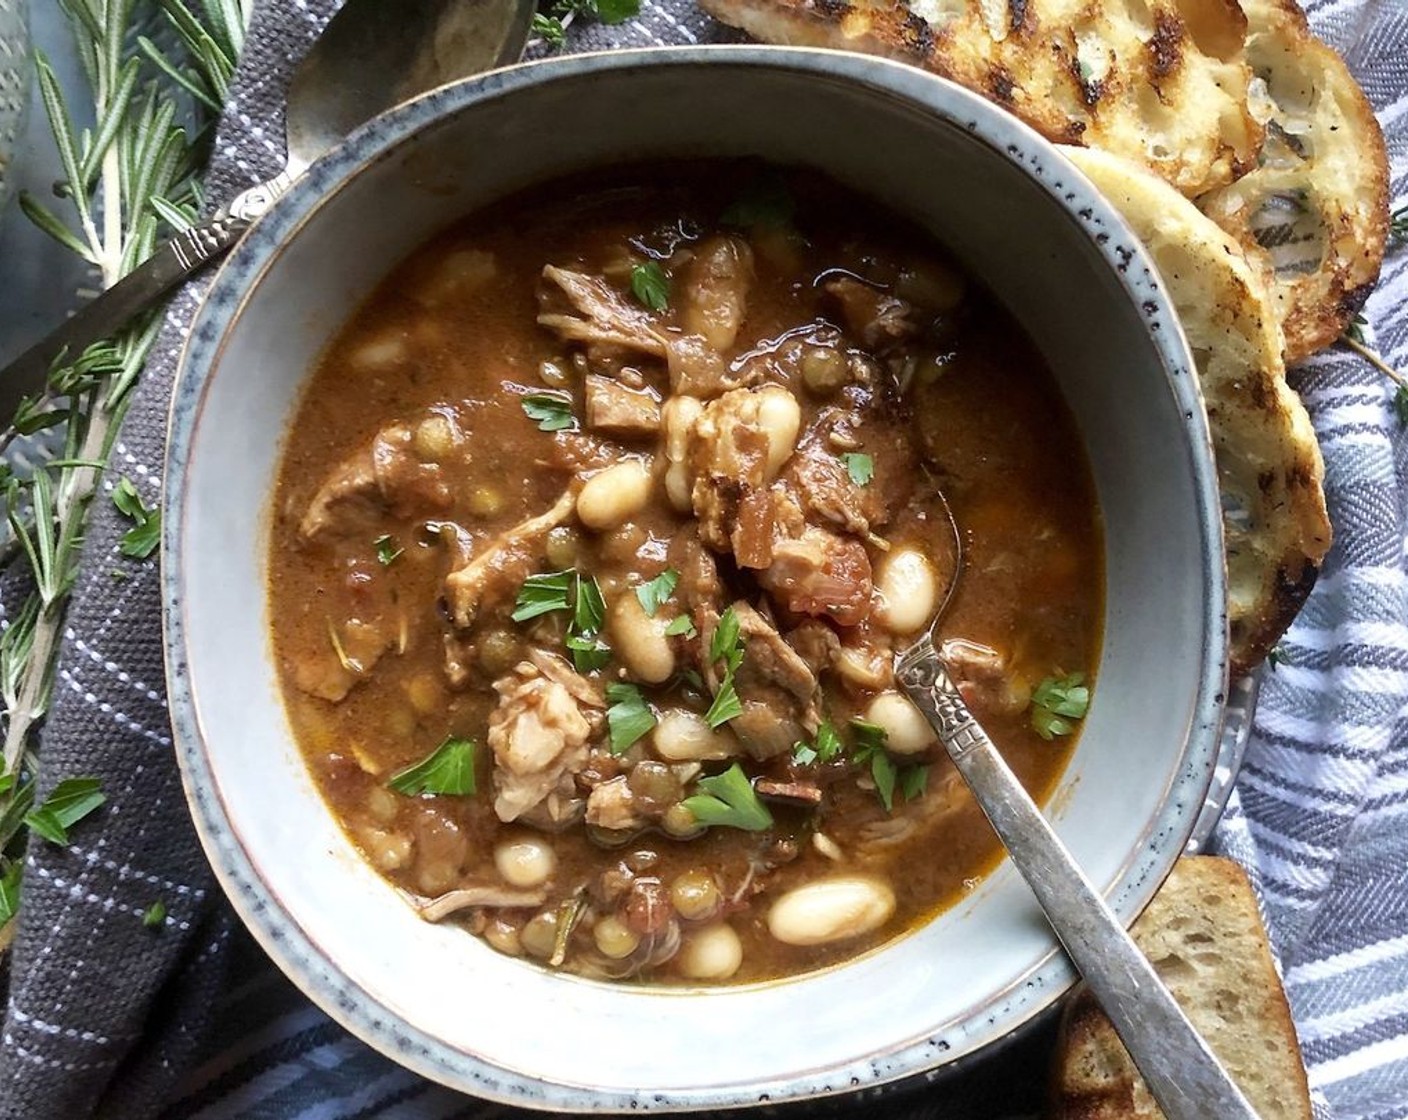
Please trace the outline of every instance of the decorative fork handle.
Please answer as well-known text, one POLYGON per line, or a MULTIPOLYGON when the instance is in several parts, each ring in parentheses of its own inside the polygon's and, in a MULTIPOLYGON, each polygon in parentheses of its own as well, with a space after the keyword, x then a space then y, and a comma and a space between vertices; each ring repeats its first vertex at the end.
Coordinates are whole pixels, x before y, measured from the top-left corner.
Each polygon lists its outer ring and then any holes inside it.
POLYGON ((273 179, 243 192, 209 222, 186 230, 157 247, 150 258, 85 305, 56 330, 29 349, 0 372, 0 415, 6 420, 13 416, 23 397, 42 394, 52 365, 65 351, 74 358, 90 345, 113 335, 131 319, 154 304, 185 279, 228 251, 251 225, 292 183, 286 170, 273 179))
POLYGON ((1045 912, 1060 941, 1116 1029, 1168 1120, 1258 1120, 1257 1115, 1068 851, 972 715, 933 642, 926 636, 903 654, 895 669, 902 689, 928 720, 1045 912))

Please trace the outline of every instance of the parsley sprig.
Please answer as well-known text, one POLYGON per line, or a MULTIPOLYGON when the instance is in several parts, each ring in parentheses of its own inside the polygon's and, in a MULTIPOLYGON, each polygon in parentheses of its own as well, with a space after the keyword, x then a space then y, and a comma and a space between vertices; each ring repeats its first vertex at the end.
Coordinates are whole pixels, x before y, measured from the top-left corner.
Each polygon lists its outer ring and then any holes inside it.
POLYGON ((715 729, 742 714, 742 706, 736 690, 735 675, 743 659, 744 647, 739 621, 734 607, 730 605, 721 615, 710 644, 709 657, 710 664, 722 663, 725 668, 721 684, 705 717, 709 726, 715 729))
POLYGON ((562 48, 566 42, 566 30, 578 16, 594 18, 605 24, 618 24, 639 14, 639 0, 557 0, 545 10, 534 14, 532 21, 532 33, 555 48, 562 48))
POLYGON ((558 392, 542 392, 525 395, 521 401, 522 410, 528 418, 537 422, 537 427, 543 432, 553 432, 575 428, 576 420, 572 410, 572 400, 569 394, 558 392))
POLYGON ((133 483, 124 476, 113 489, 112 499, 114 506, 126 517, 134 523, 134 527, 126 532, 119 543, 119 549, 123 555, 138 559, 145 559, 155 551, 160 541, 161 529, 161 511, 159 507, 146 507, 133 483))
POLYGON ((873 459, 869 454, 854 452, 844 454, 842 458, 851 481, 858 486, 866 486, 871 482, 874 472, 873 459))
MULTIPOLYGON (((893 811, 895 794, 897 790, 906 802, 921 796, 927 787, 929 765, 920 763, 897 764, 886 749, 887 733, 881 726, 862 719, 853 719, 848 726, 854 745, 848 756, 852 764, 869 769, 878 797, 888 813, 893 811)), ((812 742, 798 742, 793 749, 793 760, 797 765, 806 766, 830 762, 844 755, 845 742, 832 724, 823 721, 812 742)))
POLYGON ((731 827, 747 831, 762 831, 772 826, 774 818, 759 798, 747 776, 737 762, 720 774, 699 779, 696 784, 700 791, 681 802, 702 825, 731 827))
POLYGON ((1085 718, 1088 710, 1090 695, 1089 689, 1084 683, 1084 673, 1074 673, 1062 676, 1051 676, 1044 679, 1032 693, 1030 725, 1045 741, 1072 734, 1076 728, 1071 721, 1085 718))
POLYGON ((622 682, 610 684, 605 692, 610 703, 607 712, 611 754, 619 756, 625 752, 656 725, 657 719, 638 687, 629 683, 622 682))
POLYGON ((603 668, 610 660, 611 648, 601 637, 605 614, 604 598, 595 576, 584 575, 573 568, 557 572, 537 574, 529 577, 521 587, 511 617, 514 622, 524 622, 548 613, 566 611, 572 614, 564 642, 578 671, 585 672, 603 668))
POLYGON ((672 568, 668 568, 659 575, 635 589, 635 593, 645 613, 652 618, 658 613, 660 607, 674 591, 680 574, 672 568))
POLYGON ((476 745, 472 740, 449 737, 426 758, 392 775, 387 784, 394 790, 408 796, 424 794, 465 796, 476 793, 475 757, 476 745))
POLYGON ((666 310, 669 304, 670 290, 670 280, 659 264, 653 260, 633 267, 630 274, 630 286, 632 293, 641 304, 653 311, 662 312, 666 310))

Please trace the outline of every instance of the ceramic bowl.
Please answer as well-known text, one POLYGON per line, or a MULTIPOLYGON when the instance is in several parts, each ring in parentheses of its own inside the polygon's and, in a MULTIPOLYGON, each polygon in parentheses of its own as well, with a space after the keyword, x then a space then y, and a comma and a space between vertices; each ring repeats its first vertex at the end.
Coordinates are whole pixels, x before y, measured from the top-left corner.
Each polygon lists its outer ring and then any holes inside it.
POLYGON ((223 268, 193 326, 173 407, 163 558, 171 708, 192 815, 228 897, 272 957, 307 994, 355 1034, 424 1075, 487 1098, 558 1110, 664 1110, 807 1098, 875 1086, 973 1056, 1041 1013, 1073 983, 1073 975, 1019 876, 1005 863, 958 905, 918 931, 847 965, 788 981, 706 991, 613 986, 558 974, 498 954, 458 929, 424 923, 355 852, 322 803, 293 743, 274 674, 265 589, 270 500, 282 435, 318 355, 363 296, 411 249, 454 219, 519 188, 587 166, 665 156, 756 156, 819 169, 926 226, 1013 311, 1048 358, 1086 442, 1106 525, 1107 618, 1098 689, 1076 754, 1047 809, 1058 831, 1126 922, 1147 903, 1187 839, 1213 769, 1225 657, 1220 519, 1210 448, 1189 355, 1170 304, 1132 233, 1079 174, 1035 134, 965 90, 894 63, 821 51, 735 46, 581 56, 513 68, 436 91, 373 122, 312 168, 244 240, 223 268))

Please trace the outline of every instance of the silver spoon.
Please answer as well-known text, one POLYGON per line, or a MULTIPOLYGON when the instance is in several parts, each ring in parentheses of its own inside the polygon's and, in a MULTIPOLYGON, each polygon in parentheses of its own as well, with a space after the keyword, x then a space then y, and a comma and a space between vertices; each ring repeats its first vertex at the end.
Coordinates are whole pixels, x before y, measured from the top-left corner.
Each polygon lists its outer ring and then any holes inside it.
POLYGON ((187 231, 158 247, 146 262, 80 309, 66 323, 0 371, 0 414, 12 417, 22 397, 42 392, 52 363, 66 350, 73 355, 112 334, 190 275, 229 250, 256 219, 316 160, 356 127, 388 109, 438 85, 518 60, 529 37, 534 0, 346 0, 294 73, 288 92, 286 125, 287 165, 273 178, 239 194, 208 223, 187 231))
POLYGON ((966 705, 935 642, 937 626, 951 600, 961 569, 961 535, 945 502, 955 550, 954 575, 928 632, 901 656, 895 669, 900 686, 929 722, 1023 877, 1031 888, 1068 955, 1106 1013, 1168 1120, 1259 1120, 1256 1113, 1024 789, 966 705))

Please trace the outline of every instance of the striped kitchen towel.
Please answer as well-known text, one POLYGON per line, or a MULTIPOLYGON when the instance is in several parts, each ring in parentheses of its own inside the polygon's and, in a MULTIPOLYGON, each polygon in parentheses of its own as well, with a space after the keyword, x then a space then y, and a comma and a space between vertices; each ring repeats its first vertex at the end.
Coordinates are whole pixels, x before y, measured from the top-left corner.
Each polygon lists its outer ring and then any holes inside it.
MULTIPOLYGON (((430 1085, 366 1048, 303 999, 270 965, 228 915, 182 812, 162 694, 158 593, 153 564, 121 584, 99 578, 123 529, 107 502, 98 502, 65 645, 45 750, 87 772, 110 763, 122 807, 78 848, 35 848, 26 867, 26 909, 15 949, 0 1054, 0 1116, 17 1120, 64 1120, 92 1114, 130 1120, 160 1115, 175 1120, 421 1120, 519 1115, 430 1085), (168 927, 161 938, 142 937, 141 915, 156 892, 169 903, 168 927)), ((1336 542, 1316 589, 1265 681, 1245 765, 1215 844, 1252 870, 1283 967, 1321 1118, 1340 1120, 1408 1120, 1408 602, 1404 555, 1407 449, 1385 381, 1360 359, 1334 351, 1294 373, 1322 440, 1336 542)), ((281 82, 336 5, 334 0, 268 0, 259 7, 213 153, 208 194, 223 199, 279 169, 281 82)), ((1408 197, 1408 8, 1399 0, 1313 0, 1308 10, 1318 32, 1347 56, 1378 110, 1389 140, 1395 200, 1408 197)), ((1039 1108, 1041 1038, 953 1083, 840 1110, 857 1116, 1011 1118, 1039 1108)), ((115 449, 150 504, 157 494, 166 406, 182 334, 200 293, 193 284, 172 304, 164 335, 115 449)), ((685 0, 644 0, 641 17, 616 27, 572 27, 569 50, 735 40, 685 0)), ((1369 337, 1398 368, 1408 368, 1408 327, 1400 315, 1408 288, 1408 252, 1391 255, 1367 311, 1369 337)))

